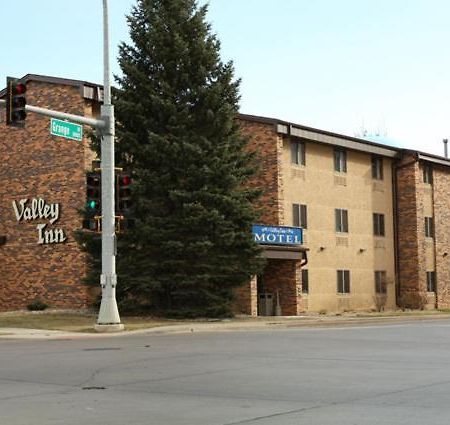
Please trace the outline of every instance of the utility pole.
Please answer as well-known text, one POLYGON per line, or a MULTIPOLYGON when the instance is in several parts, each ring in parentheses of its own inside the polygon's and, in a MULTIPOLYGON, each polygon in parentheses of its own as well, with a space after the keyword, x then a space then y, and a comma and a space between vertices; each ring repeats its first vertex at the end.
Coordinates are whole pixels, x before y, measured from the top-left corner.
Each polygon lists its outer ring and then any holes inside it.
POLYGON ((103 0, 103 54, 104 76, 104 87, 103 104, 101 108, 101 119, 106 123, 105 128, 101 130, 101 157, 102 203, 102 272, 100 279, 102 294, 100 309, 95 329, 100 332, 106 332, 123 330, 124 326, 121 324, 116 299, 116 289, 117 281, 115 257, 116 253, 115 214, 115 183, 115 170, 114 139, 115 133, 114 108, 111 102, 110 72, 109 59, 109 35, 108 12, 108 0, 103 0))
MULTIPOLYGON (((88 118, 72 114, 29 105, 24 106, 25 111, 60 119, 72 121, 76 123, 89 125, 97 129, 101 135, 101 175, 102 183, 101 187, 102 211, 102 269, 100 280, 102 295, 100 309, 95 329, 100 332, 111 332, 123 330, 124 327, 120 320, 116 299, 116 289, 117 281, 115 257, 116 253, 115 214, 115 173, 114 140, 115 132, 114 109, 111 103, 110 69, 109 62, 109 36, 108 13, 108 0, 103 0, 103 51, 104 73, 104 97, 101 109, 101 119, 88 118)), ((0 107, 7 105, 5 100, 0 99, 0 107)))

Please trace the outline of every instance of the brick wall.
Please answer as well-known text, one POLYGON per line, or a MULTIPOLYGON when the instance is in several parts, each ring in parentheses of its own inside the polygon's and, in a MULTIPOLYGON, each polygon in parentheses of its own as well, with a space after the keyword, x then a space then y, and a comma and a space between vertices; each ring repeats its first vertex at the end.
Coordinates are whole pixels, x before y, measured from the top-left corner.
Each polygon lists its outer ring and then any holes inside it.
MULTIPOLYGON (((80 282, 85 272, 85 258, 73 237, 73 231, 80 228, 81 219, 77 211, 84 206, 85 198, 85 168, 90 156, 85 154, 86 144, 56 137, 49 135, 49 118, 28 113, 25 130, 5 126, 3 109, 0 124, 0 209, 0 235, 7 235, 7 243, 0 247, 0 311, 21 309, 34 300, 39 299, 56 308, 86 308, 92 301, 92 291, 80 282), (26 198, 29 202, 34 198, 42 198, 48 203, 60 204, 60 219, 52 224, 46 218, 18 222, 12 203, 26 198), (64 243, 48 244, 38 244, 38 224, 48 224, 44 230, 62 229, 67 239, 64 243)), ((30 81, 27 85, 27 103, 33 105, 82 115, 87 109, 79 87, 30 81)))
POLYGON ((397 208, 398 214, 397 219, 399 271, 399 305, 410 308, 421 308, 426 294, 425 245, 423 203, 423 196, 420 186, 422 176, 420 167, 413 154, 405 154, 396 169, 397 187, 397 208))
POLYGON ((257 278, 255 275, 248 283, 239 287, 235 291, 235 300, 233 308, 235 314, 241 314, 248 315, 257 316, 257 278))
POLYGON ((281 309, 281 314, 285 316, 293 316, 298 314, 299 305, 298 296, 301 285, 298 262, 291 260, 269 259, 264 272, 264 281, 265 291, 268 293, 272 293, 274 297, 274 310, 275 312, 277 290, 278 291, 281 309))
POLYGON ((433 199, 435 223, 435 247, 436 269, 437 295, 437 304, 438 308, 450 308, 450 174, 449 170, 439 167, 434 167, 433 172, 433 199))
POLYGON ((250 187, 254 187, 262 189, 262 195, 255 204, 260 215, 259 223, 269 225, 284 225, 283 180, 281 158, 282 160, 282 146, 283 142, 282 138, 277 135, 274 125, 250 121, 241 119, 240 122, 242 133, 249 137, 249 150, 257 154, 259 168, 257 174, 253 177, 249 183, 250 187))
MULTIPOLYGON (((262 190, 262 196, 256 201, 256 207, 260 215, 259 223, 269 225, 285 225, 284 202, 284 192, 282 158, 283 152, 283 138, 277 134, 274 124, 258 122, 247 120, 240 118, 241 132, 249 138, 249 150, 256 153, 259 167, 257 172, 248 185, 262 190)), ((276 303, 276 291, 279 291, 282 315, 294 315, 298 314, 297 289, 299 284, 300 274, 295 261, 289 260, 269 260, 264 272, 263 280, 267 291, 273 293, 274 299, 274 310, 276 303)), ((239 289, 237 293, 237 312, 256 315, 256 306, 257 296, 256 279, 253 279, 249 284, 239 289)))

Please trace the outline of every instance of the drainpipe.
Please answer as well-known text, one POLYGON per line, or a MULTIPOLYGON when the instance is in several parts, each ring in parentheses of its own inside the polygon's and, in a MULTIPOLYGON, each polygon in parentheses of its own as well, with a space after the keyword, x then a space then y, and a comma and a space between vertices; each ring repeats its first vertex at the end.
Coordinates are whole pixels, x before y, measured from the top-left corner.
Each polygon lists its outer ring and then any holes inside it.
POLYGON ((300 267, 303 267, 307 265, 308 261, 307 255, 307 251, 303 251, 303 257, 300 264, 300 267))
POLYGON ((447 158, 448 158, 448 139, 443 139, 444 147, 444 157, 447 158))

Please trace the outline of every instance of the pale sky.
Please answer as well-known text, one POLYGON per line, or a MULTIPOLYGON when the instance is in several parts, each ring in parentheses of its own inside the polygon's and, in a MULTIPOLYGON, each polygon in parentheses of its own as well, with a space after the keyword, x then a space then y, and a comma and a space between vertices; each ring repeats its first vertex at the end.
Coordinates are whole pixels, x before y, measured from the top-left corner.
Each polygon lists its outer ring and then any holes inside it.
MULTIPOLYGON (((222 59, 234 61, 236 77, 241 78, 241 112, 277 118, 300 124, 353 136, 365 130, 372 135, 379 133, 400 146, 438 154, 443 153, 442 138, 450 138, 450 2, 442 0, 209 0, 208 20, 222 42, 222 59)), ((30 73, 77 79, 102 83, 102 0, 23 0, 19 1, 0 0, 0 13, 2 24, 0 31, 0 85, 4 87, 6 75, 17 77, 30 73), (25 28, 21 35, 15 28, 25 28)), ((120 73, 116 60, 119 41, 128 39, 128 29, 125 17, 135 0, 109 0, 111 36, 111 65, 114 73, 120 73)))

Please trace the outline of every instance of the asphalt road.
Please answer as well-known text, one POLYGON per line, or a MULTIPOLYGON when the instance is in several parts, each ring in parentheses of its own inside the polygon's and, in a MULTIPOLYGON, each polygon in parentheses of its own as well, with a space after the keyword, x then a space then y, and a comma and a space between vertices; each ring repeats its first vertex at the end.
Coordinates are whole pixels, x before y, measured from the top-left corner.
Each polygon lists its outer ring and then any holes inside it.
POLYGON ((360 425, 409 424, 433 425, 450 423, 450 320, 392 325, 324 328, 278 329, 271 331, 196 333, 173 335, 156 334, 40 341, 0 340, 0 425, 100 424, 161 425, 299 425, 360 425))

